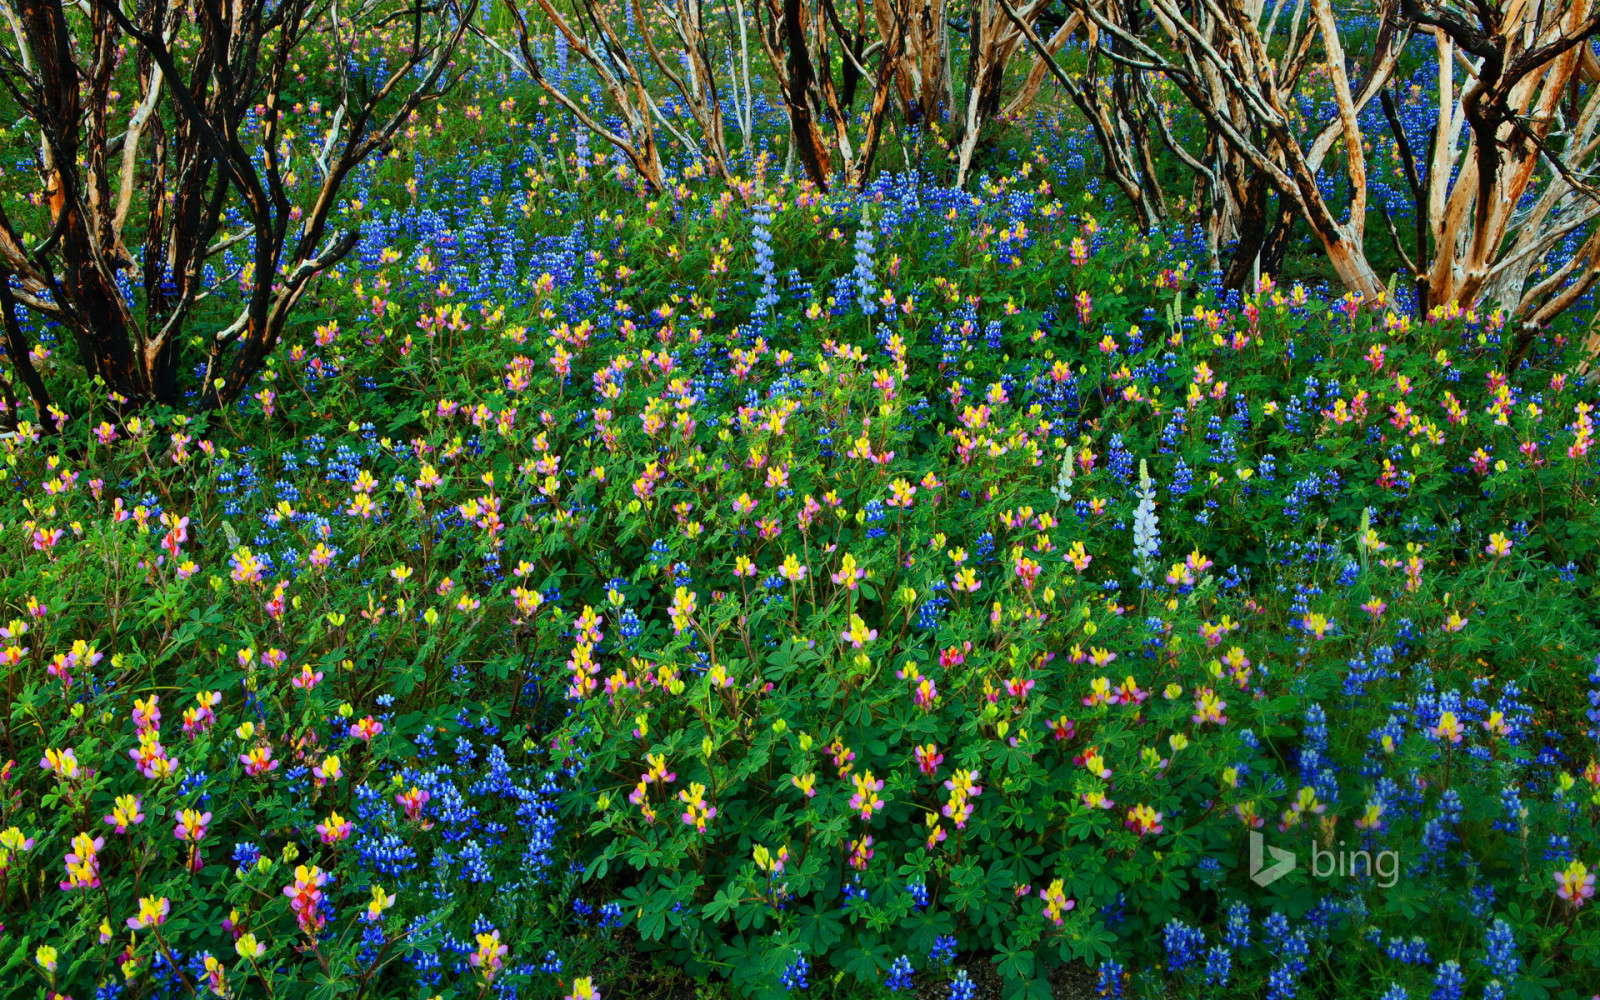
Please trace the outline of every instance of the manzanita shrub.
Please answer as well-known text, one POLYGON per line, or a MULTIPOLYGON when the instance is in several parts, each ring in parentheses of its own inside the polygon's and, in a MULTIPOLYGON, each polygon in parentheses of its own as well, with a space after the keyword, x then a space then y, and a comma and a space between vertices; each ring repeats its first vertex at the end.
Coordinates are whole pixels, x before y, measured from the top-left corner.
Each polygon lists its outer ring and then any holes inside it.
MULTIPOLYGON (((0 517, 0 651, 7 693, 0 795, 0 980, 32 996, 614 996, 643 991, 640 969, 703 975, 744 995, 932 986, 971 1000, 976 963, 992 963, 1010 994, 1043 996, 1057 966, 1086 962, 1105 996, 1587 997, 1600 973, 1592 871, 1600 862, 1600 686, 1592 387, 1562 327, 1512 370, 1496 316, 1331 297, 1290 279, 1227 295, 1198 273, 1190 241, 1098 222, 1069 122, 970 192, 945 190, 917 171, 881 178, 861 196, 823 195, 757 156, 729 180, 683 171, 672 191, 647 199, 525 84, 482 75, 455 105, 418 117, 395 155, 352 181, 368 217, 361 244, 244 402, 203 421, 158 410, 104 422, 69 344, 28 328, 44 378, 75 384, 84 408, 56 434, 7 437, 0 517)), ((295 135, 319 136, 326 109, 306 103, 295 135)), ((314 177, 312 142, 289 150, 314 177)))

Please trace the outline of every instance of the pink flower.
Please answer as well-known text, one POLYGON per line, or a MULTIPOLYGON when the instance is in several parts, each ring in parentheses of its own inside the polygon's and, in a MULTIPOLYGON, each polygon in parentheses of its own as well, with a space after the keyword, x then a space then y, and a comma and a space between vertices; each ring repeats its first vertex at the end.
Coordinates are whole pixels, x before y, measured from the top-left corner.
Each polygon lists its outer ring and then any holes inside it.
POLYGON ((240 755, 239 760, 244 765, 245 775, 252 777, 271 772, 277 768, 280 762, 272 759, 272 749, 266 745, 252 748, 247 754, 240 755))
POLYGON ((291 680, 291 685, 297 689, 310 690, 323 680, 324 674, 321 670, 313 672, 309 665, 302 665, 300 673, 291 680))
POLYGON ((1554 873, 1558 897, 1566 901, 1575 909, 1581 908, 1595 893, 1595 876, 1582 861, 1574 860, 1565 870, 1554 873))
POLYGON ((163 924, 170 913, 170 901, 164 897, 144 897, 139 901, 138 912, 134 917, 127 918, 126 925, 133 930, 140 930, 163 924))
POLYGON ((421 819, 422 809, 431 797, 429 792, 413 786, 407 791, 395 796, 395 801, 404 808, 406 820, 415 822, 421 819))
POLYGON ((966 653, 970 652, 972 647, 970 642, 964 642, 961 648, 953 646, 941 651, 939 659, 940 666, 946 670, 964 663, 966 653))
POLYGON ((326 917, 318 911, 324 896, 321 888, 328 880, 328 876, 317 867, 300 865, 296 870, 293 884, 283 887, 283 894, 290 898, 290 906, 296 917, 296 922, 307 936, 313 936, 324 925, 326 917))
POLYGON ((152 694, 147 700, 135 700, 132 718, 137 733, 142 734, 159 730, 161 715, 159 708, 159 696, 152 694))
POLYGON ((337 813, 333 811, 324 822, 316 824, 315 829, 323 845, 332 845, 343 841, 349 837, 352 829, 352 824, 337 813))
POLYGON ((348 731, 350 736, 365 742, 369 742, 375 737, 383 732, 383 724, 374 720, 370 715, 351 725, 348 731))
POLYGON ((136 795, 121 795, 116 798, 111 813, 103 817, 104 822, 113 826, 116 833, 121 834, 126 833, 129 828, 142 822, 146 816, 140 811, 141 797, 136 795))
POLYGON ((212 816, 210 812, 201 812, 191 809, 183 809, 178 814, 178 820, 174 829, 174 838, 196 844, 203 839, 212 816))
POLYGON ((220 691, 203 691, 196 694, 196 706, 184 710, 182 717, 182 732, 192 739, 207 732, 216 722, 213 707, 220 703, 222 696, 220 691))
POLYGON ((1129 810, 1124 825, 1138 835, 1142 836, 1148 833, 1160 834, 1163 830, 1161 822, 1163 814, 1155 811, 1151 806, 1141 804, 1129 810))

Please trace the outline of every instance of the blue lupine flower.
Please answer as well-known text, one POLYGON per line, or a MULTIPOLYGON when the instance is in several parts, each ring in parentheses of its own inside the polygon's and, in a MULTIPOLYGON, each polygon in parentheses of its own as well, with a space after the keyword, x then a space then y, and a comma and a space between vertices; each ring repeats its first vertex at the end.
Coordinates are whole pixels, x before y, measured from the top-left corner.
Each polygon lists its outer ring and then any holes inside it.
POLYGON ((1481 962, 1495 978, 1509 984, 1515 981, 1520 969, 1520 956, 1518 952, 1513 929, 1504 919, 1497 917, 1485 932, 1485 955, 1481 962))
POLYGON ((913 969, 908 956, 902 955, 891 965, 885 981, 885 986, 891 991, 897 991, 911 988, 913 969))
POLYGON ((1430 995, 1430 1000, 1461 1000, 1464 991, 1465 981, 1460 965, 1455 960, 1448 960, 1438 965, 1434 981, 1434 987, 1430 995))
POLYGON ((797 952, 794 959, 786 968, 780 978, 780 983, 786 991, 806 990, 810 987, 807 978, 810 969, 809 962, 803 955, 797 952))
POLYGON ((951 980, 948 1000, 973 1000, 975 993, 975 986, 965 969, 960 969, 951 980))
POLYGON ((1226 986, 1231 972, 1232 956, 1230 951, 1224 946, 1214 946, 1206 952, 1204 974, 1204 980, 1207 985, 1226 986))

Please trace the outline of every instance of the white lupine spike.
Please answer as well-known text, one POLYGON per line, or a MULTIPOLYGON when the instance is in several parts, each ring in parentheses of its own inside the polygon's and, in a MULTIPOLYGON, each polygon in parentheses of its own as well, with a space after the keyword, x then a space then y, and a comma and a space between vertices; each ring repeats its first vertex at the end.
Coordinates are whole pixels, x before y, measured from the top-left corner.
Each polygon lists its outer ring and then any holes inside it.
POLYGON ((1075 449, 1069 446, 1065 452, 1056 483, 1052 490, 1053 495, 1061 504, 1069 504, 1072 500, 1072 488, 1075 472, 1075 449))

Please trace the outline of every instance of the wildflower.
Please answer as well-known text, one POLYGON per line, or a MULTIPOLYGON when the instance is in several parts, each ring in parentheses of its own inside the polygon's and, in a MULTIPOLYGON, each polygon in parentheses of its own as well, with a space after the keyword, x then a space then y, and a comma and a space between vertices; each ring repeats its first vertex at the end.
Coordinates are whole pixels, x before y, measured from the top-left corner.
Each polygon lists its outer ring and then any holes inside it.
POLYGON ((157 738, 155 731, 148 731, 139 737, 139 747, 129 750, 129 756, 134 760, 136 768, 142 776, 154 780, 160 780, 169 777, 177 771, 176 762, 171 759, 157 738))
POLYGON ((1079 763, 1083 765, 1091 776, 1102 779, 1109 779, 1112 775, 1111 769, 1106 766, 1104 759, 1096 747, 1087 747, 1084 754, 1074 759, 1079 763))
POLYGON ((1446 711, 1441 714, 1438 724, 1426 730, 1433 737, 1447 740, 1453 744, 1458 744, 1462 741, 1463 730, 1454 712, 1446 711))
POLYGON ((206 976, 207 986, 215 996, 224 997, 228 995, 228 990, 226 984, 226 969, 217 958, 208 954, 203 957, 203 966, 206 976))
POLYGON ((139 899, 137 915, 127 919, 126 923, 129 928, 136 931, 163 924, 170 913, 170 901, 164 897, 147 896, 139 899))
POLYGON ((931 711, 935 706, 938 699, 938 692, 936 683, 930 678, 924 677, 917 682, 913 694, 913 701, 915 706, 925 711, 931 711))
POLYGON ((1595 876, 1584 863, 1574 859, 1565 870, 1553 874, 1557 885, 1557 896, 1567 902, 1575 909, 1580 909, 1595 893, 1595 876))
POLYGON ((1307 613, 1300 624, 1307 631, 1312 633, 1316 639, 1322 639, 1329 629, 1331 624, 1325 616, 1319 613, 1307 613))
POLYGON ((863 821, 869 820, 874 811, 881 811, 886 803, 876 794, 884 788, 884 782, 880 779, 876 779, 870 770, 851 778, 856 790, 849 802, 850 808, 859 812, 863 821))
POLYGON ((58 950, 48 945, 41 945, 35 952, 35 962, 48 973, 53 975, 58 965, 58 950))
POLYGON ((1317 799, 1316 790, 1307 786, 1301 788, 1290 808, 1282 814, 1278 828, 1280 832, 1285 832, 1299 823, 1305 814, 1319 815, 1325 812, 1326 806, 1317 799))
POLYGON ((381 886, 375 885, 372 888, 372 898, 367 904, 364 918, 369 922, 376 922, 382 919, 383 914, 395 904, 397 897, 393 894, 388 894, 381 886))
POLYGON ((1088 808, 1108 810, 1114 806, 1114 802, 1101 791, 1096 790, 1087 792, 1082 795, 1083 804, 1088 808))
POLYGON ((914 747, 914 759, 921 773, 927 775, 933 775, 944 758, 935 743, 914 747))
POLYGON ((1108 697, 1109 704, 1121 704, 1136 705, 1141 703, 1148 698, 1148 692, 1140 689, 1132 676, 1128 676, 1120 687, 1108 697))
POLYGON ((676 773, 666 771, 666 761, 665 754, 648 754, 645 761, 649 767, 648 772, 642 776, 642 780, 662 784, 675 783, 676 773))
POLYGON ((1159 518, 1155 513, 1155 489, 1149 473, 1146 460, 1140 459, 1139 485, 1136 491, 1139 501, 1136 511, 1133 530, 1136 573, 1145 584, 1151 582, 1152 568, 1160 550, 1159 518))
POLYGON ((395 796, 395 802, 403 807, 407 821, 416 822, 422 820, 422 810, 431 797, 428 791, 413 786, 406 791, 395 796))
POLYGON ((253 963, 258 958, 265 954, 266 948, 265 944, 258 941, 253 933, 245 932, 239 936, 235 943, 235 950, 239 957, 253 963))
POLYGON ((860 649, 868 642, 875 640, 878 636, 877 630, 867 628, 866 623, 857 615, 852 613, 850 617, 850 627, 840 633, 841 641, 848 643, 855 649, 860 649))
POLYGON ((1264 825, 1266 819, 1258 814, 1255 803, 1248 802, 1239 804, 1234 807, 1234 812, 1244 826, 1249 829, 1257 829, 1264 825))
POLYGON ((31 850, 35 842, 33 838, 25 836, 18 827, 12 826, 0 832, 0 874, 4 874, 8 870, 12 856, 31 850))
POLYGON ((178 818, 174 830, 174 838, 193 844, 198 844, 203 839, 212 816, 209 812, 199 812, 193 809, 183 809, 178 814, 178 818))
POLYGON ((104 845, 104 838, 91 838, 88 833, 78 833, 71 841, 72 851, 63 856, 67 874, 67 880, 59 883, 59 888, 64 891, 75 889, 87 889, 98 888, 101 883, 98 877, 99 863, 97 853, 104 845))
POLYGON ((948 1000, 973 1000, 976 993, 976 987, 965 969, 959 969, 951 981, 948 1000))
POLYGON ((502 968, 504 956, 508 954, 508 946, 500 943, 499 930, 493 930, 489 933, 480 933, 476 934, 477 950, 468 959, 469 965, 478 971, 484 978, 486 984, 492 981, 502 968))
POLYGON ((675 633, 681 633, 690 627, 697 604, 696 595, 686 587, 678 586, 675 591, 674 599, 669 611, 675 633))
POLYGON ((342 776, 342 766, 338 755, 329 755, 313 769, 313 775, 318 785, 330 781, 336 780, 342 776))
POLYGON ((789 856, 788 847, 783 847, 775 854, 763 845, 754 845, 752 856, 754 862, 759 871, 773 875, 777 875, 782 873, 789 856))
POLYGON ((592 977, 581 977, 574 980, 571 993, 565 996, 564 1000, 601 1000, 601 993, 593 987, 592 977))
POLYGON ((1379 800, 1371 800, 1366 805, 1362 816, 1356 819, 1354 823, 1356 828, 1366 830, 1380 830, 1383 826, 1381 818, 1386 810, 1385 804, 1379 800))
POLYGON ((1082 699, 1082 704, 1087 707, 1092 707, 1096 705, 1110 703, 1112 696, 1112 691, 1109 679, 1102 676, 1091 681, 1090 695, 1082 699))
POLYGON ((854 752, 844 745, 841 738, 836 736, 830 744, 823 750, 831 757, 841 779, 845 777, 851 769, 851 763, 856 758, 854 752))
POLYGON ((805 957, 797 952, 794 959, 786 968, 780 978, 780 984, 786 992, 803 991, 808 989, 809 985, 807 977, 810 971, 810 963, 805 957))
POLYGON ((778 571, 783 579, 791 584, 796 584, 805 578, 808 568, 801 564, 793 554, 788 554, 778 571))
POLYGON ((1035 686, 1035 681, 1031 679, 1009 678, 1003 686, 1007 694, 1023 702, 1035 686))
POLYGON ((278 768, 280 762, 272 759, 272 751, 270 746, 258 746, 251 748, 249 752, 239 757, 247 776, 253 777, 270 772, 278 768))
POLYGON ((1196 724, 1212 723, 1219 725, 1226 725, 1227 719, 1223 711, 1226 707, 1226 702, 1220 700, 1212 689, 1202 687, 1195 692, 1195 714, 1191 716, 1191 721, 1196 724))
POLYGON ((697 782, 691 782, 688 790, 678 792, 678 799, 685 804, 686 810, 680 817, 686 825, 693 826, 699 834, 706 832, 708 821, 717 814, 716 808, 705 801, 704 796, 707 787, 697 782))
POLYGON ((324 822, 316 824, 315 829, 324 845, 332 845, 343 841, 351 835, 352 824, 335 812, 331 812, 324 822))
POLYGON ((852 554, 846 553, 841 560, 839 570, 831 574, 831 581, 853 591, 857 588, 859 581, 865 578, 865 570, 859 567, 852 554))
POLYGON ((1043 914, 1054 926, 1059 927, 1063 925, 1063 914, 1073 909, 1076 905, 1074 900, 1067 898, 1064 892, 1064 879, 1054 879, 1048 888, 1039 891, 1039 897, 1044 901, 1043 914))
POLYGON ((1505 556, 1510 553, 1512 546, 1511 540, 1502 533, 1492 533, 1490 537, 1489 543, 1485 548, 1485 553, 1496 558, 1505 556))
POLYGON ((850 867, 858 871, 865 870, 867 864, 874 855, 872 835, 866 834, 861 838, 850 842, 847 862, 850 867))
POLYGON ((791 782, 794 787, 802 792, 808 799, 814 797, 816 793, 814 788, 815 780, 815 773, 808 773, 801 775, 796 775, 791 778, 791 782))
POLYGON ((910 963, 908 956, 902 955, 892 963, 885 981, 885 985, 889 991, 893 992, 910 988, 912 984, 913 969, 910 963))
POLYGON ((1092 557, 1088 555, 1082 541, 1074 541, 1067 551, 1063 556, 1063 561, 1070 563, 1076 571, 1080 573, 1087 569, 1092 561, 1092 557))
POLYGON ((146 700, 135 699, 132 714, 132 718, 137 734, 142 735, 159 730, 161 715, 159 708, 159 695, 152 695, 146 700))
POLYGON ((195 706, 185 709, 182 715, 182 732, 191 739, 205 734, 217 722, 213 708, 221 702, 222 696, 220 691, 200 691, 195 696, 195 706))
POLYGON ((1124 825, 1137 835, 1142 836, 1148 833, 1160 834, 1163 830, 1161 822, 1163 814, 1155 811, 1151 806, 1141 804, 1129 810, 1124 825))
POLYGON ((42 769, 48 770, 64 781, 77 779, 83 773, 75 754, 75 750, 70 748, 63 751, 47 749, 40 763, 42 769))
POLYGON ((296 867, 293 884, 283 887, 283 894, 288 897, 299 928, 309 937, 314 936, 325 924, 326 918, 319 908, 324 896, 322 888, 328 881, 328 875, 315 866, 300 865, 296 867))

